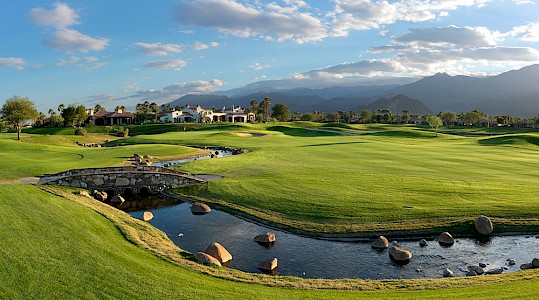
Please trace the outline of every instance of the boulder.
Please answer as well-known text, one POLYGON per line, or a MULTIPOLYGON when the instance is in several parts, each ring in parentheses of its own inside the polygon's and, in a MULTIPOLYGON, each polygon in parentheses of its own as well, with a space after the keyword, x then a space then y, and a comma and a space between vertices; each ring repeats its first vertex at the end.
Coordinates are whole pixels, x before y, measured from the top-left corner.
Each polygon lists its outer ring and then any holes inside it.
POLYGON ((108 196, 106 192, 102 191, 100 191, 94 190, 93 194, 95 198, 96 199, 100 201, 106 201, 106 200, 108 196))
POLYGON ((232 260, 232 256, 221 244, 214 242, 208 246, 204 252, 209 255, 215 258, 222 264, 232 260))
POLYGON ((152 212, 146 211, 143 214, 143 220, 146 222, 150 222, 153 218, 154 217, 152 212))
POLYGON ((383 236, 379 236, 371 243, 371 247, 375 249, 380 250, 388 248, 389 244, 388 239, 383 236))
POLYGON ((87 190, 80 190, 79 195, 91 198, 91 196, 87 190))
POLYGON ((419 242, 419 245, 422 247, 424 247, 428 245, 427 241, 425 239, 421 239, 419 242))
POLYGON ((142 165, 147 166, 151 166, 152 164, 153 163, 149 160, 145 160, 142 164, 142 165))
POLYGON ((275 234, 271 232, 267 232, 267 233, 259 235, 258 234, 255 238, 254 236, 254 241, 260 243, 271 243, 275 242, 276 238, 275 239, 275 234))
POLYGON ((482 268, 486 268, 487 266, 487 264, 483 263, 479 263, 478 265, 482 268))
POLYGON ((221 263, 215 258, 203 252, 198 252, 195 254, 195 258, 198 262, 209 265, 221 266, 221 263))
POLYGON ((483 235, 489 235, 492 233, 493 229, 493 225, 491 221, 488 217, 482 215, 477 217, 475 223, 475 227, 478 232, 483 235))
POLYGON ((277 268, 278 264, 278 262, 277 258, 273 258, 275 259, 267 260, 262 262, 257 265, 257 268, 263 271, 272 271, 277 268))
POLYGON ((470 265, 467 267, 469 271, 473 271, 474 272, 478 275, 480 275, 484 273, 483 267, 482 269, 480 266, 474 265, 470 265))
POLYGON ((115 182, 115 185, 118 186, 128 186, 130 184, 130 180, 127 178, 122 177, 118 177, 115 182))
POLYGON ((526 264, 521 264, 520 267, 521 271, 522 270, 532 269, 533 268, 533 264, 531 263, 524 263, 526 264))
POLYGON ((154 160, 154 158, 152 156, 148 155, 144 155, 143 158, 145 160, 150 161, 150 162, 154 160))
POLYGON ((454 239, 451 234, 447 232, 443 232, 438 238, 438 243, 443 246, 450 246, 454 244, 454 239))
POLYGON ((465 276, 477 276, 478 274, 476 272, 472 271, 469 271, 465 273, 465 276))
POLYGON ((399 264, 405 264, 409 263, 412 258, 412 253, 409 251, 403 248, 396 246, 392 246, 389 250, 389 255, 392 260, 399 264))
POLYGON ((505 271, 504 270, 503 268, 496 268, 494 269, 493 269, 485 271, 486 276, 487 275, 501 274, 505 271))
POLYGON ((446 268, 443 272, 443 277, 454 277, 454 275, 453 271, 448 268, 446 268))
POLYGON ((534 258, 532 261, 532 266, 535 268, 539 268, 539 258, 534 258))
POLYGON ((516 261, 514 259, 510 259, 508 262, 508 265, 512 266, 516 264, 516 261))
POLYGON ((133 156, 134 158, 134 160, 142 160, 142 156, 138 154, 135 153, 133 156))
POLYGON ((195 202, 197 203, 193 203, 191 207, 191 210, 193 214, 206 214, 210 212, 211 210, 211 208, 207 205, 203 203, 199 202, 195 202))
POLYGON ((114 204, 122 204, 126 201, 125 200, 122 196, 118 194, 119 195, 114 195, 111 199, 111 203, 114 204))

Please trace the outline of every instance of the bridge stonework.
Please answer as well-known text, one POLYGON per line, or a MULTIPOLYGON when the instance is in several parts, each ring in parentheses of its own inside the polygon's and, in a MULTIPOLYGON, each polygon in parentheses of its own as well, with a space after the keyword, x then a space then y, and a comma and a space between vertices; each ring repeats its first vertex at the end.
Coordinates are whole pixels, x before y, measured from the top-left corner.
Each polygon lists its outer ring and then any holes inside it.
POLYGON ((68 186, 93 190, 106 191, 107 193, 120 194, 155 194, 160 192, 166 188, 179 185, 187 185, 204 182, 204 181, 187 173, 177 171, 166 168, 154 166, 128 166, 124 167, 93 168, 79 169, 75 169, 55 174, 47 174, 40 178, 39 184, 68 186))

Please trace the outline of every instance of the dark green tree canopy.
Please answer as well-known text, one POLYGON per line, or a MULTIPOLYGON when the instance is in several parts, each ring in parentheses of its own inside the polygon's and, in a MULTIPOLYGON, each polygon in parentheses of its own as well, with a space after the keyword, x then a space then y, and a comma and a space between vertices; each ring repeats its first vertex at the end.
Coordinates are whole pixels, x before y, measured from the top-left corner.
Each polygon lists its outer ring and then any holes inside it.
POLYGON ((276 118, 277 120, 281 122, 288 121, 290 120, 291 116, 289 109, 289 108, 286 104, 282 103, 276 103, 272 108, 272 117, 276 118))

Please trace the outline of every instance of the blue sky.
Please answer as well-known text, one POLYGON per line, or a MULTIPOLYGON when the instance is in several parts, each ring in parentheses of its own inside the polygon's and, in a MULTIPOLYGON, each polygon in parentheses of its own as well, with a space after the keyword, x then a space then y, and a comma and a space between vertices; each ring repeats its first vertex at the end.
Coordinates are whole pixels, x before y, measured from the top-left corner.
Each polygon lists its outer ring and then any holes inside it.
POLYGON ((399 82, 401 78, 417 78, 441 72, 477 76, 492 75, 539 62, 539 3, 529 0, 492 1, 488 0, 401 0, 397 1, 335 0, 304 1, 300 0, 192 0, 38 1, 3 1, 0 16, 0 99, 4 100, 14 95, 25 96, 35 101, 38 109, 45 112, 61 103, 91 106, 98 103, 111 110, 118 105, 132 106, 146 100, 163 104, 189 93, 208 93, 240 87, 256 81, 272 80, 277 87, 314 87, 399 82))

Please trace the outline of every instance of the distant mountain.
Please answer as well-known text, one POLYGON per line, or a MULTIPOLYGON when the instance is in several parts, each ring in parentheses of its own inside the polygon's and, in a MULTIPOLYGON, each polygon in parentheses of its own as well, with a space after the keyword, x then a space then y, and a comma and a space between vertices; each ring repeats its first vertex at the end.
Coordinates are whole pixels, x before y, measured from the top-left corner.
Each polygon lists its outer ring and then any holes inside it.
MULTIPOLYGON (((412 99, 405 95, 401 94, 390 98, 381 98, 374 102, 368 105, 367 108, 375 112, 379 110, 388 110, 394 114, 400 114, 404 110, 408 110, 412 114, 421 114, 419 115, 428 114, 432 114, 432 111, 420 101, 415 99, 412 99)), ((360 110, 359 108, 356 110, 360 110)))
POLYGON ((518 70, 506 72, 496 76, 486 77, 451 76, 445 73, 441 73, 402 85, 380 85, 336 86, 320 88, 304 87, 286 88, 286 80, 257 82, 238 89, 231 90, 210 95, 187 95, 173 102, 172 105, 199 104, 206 107, 218 107, 236 105, 247 107, 253 98, 260 102, 266 97, 272 98, 274 104, 281 102, 287 104, 292 112, 298 111, 303 112, 322 111, 328 113, 342 110, 346 111, 351 110, 359 111, 366 107, 388 109, 389 105, 398 113, 405 107, 415 113, 437 113, 441 111, 452 111, 458 113, 477 109, 490 115, 505 114, 523 117, 536 116, 539 112, 539 85, 537 81, 539 77, 539 65, 533 65, 518 70), (410 98, 398 100, 393 98, 399 95, 405 95, 410 98), (411 101, 416 98, 421 104, 411 101), (383 102, 380 98, 386 98, 383 102))
POLYGON ((539 85, 537 81, 539 77, 539 65, 532 65, 521 69, 507 72, 496 76, 482 78, 462 76, 450 76, 446 74, 437 74, 433 76, 427 77, 413 83, 397 87, 387 92, 384 96, 388 97, 400 94, 404 94, 421 101, 435 112, 446 111, 453 111, 458 113, 477 109, 490 115, 503 114, 526 117, 536 116, 539 112, 539 85))

